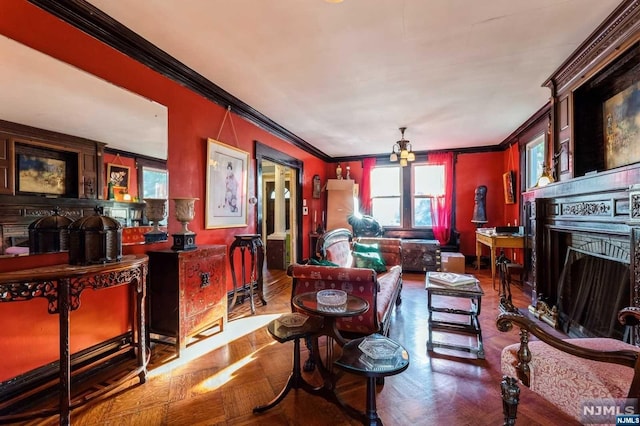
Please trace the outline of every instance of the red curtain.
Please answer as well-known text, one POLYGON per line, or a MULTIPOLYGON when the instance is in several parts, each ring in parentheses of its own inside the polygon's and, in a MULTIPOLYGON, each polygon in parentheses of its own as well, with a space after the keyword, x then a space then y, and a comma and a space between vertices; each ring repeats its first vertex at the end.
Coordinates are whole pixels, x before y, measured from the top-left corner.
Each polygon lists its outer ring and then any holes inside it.
POLYGON ((435 237, 441 245, 445 245, 449 240, 451 229, 452 205, 453 179, 453 152, 446 153, 434 153, 428 155, 428 164, 440 164, 444 165, 445 181, 445 190, 444 195, 432 198, 431 208, 432 218, 432 227, 435 237))
POLYGON ((360 194, 360 212, 363 214, 371 215, 371 190, 370 177, 371 171, 376 164, 375 158, 368 158, 363 160, 363 170, 361 182, 359 190, 360 194))

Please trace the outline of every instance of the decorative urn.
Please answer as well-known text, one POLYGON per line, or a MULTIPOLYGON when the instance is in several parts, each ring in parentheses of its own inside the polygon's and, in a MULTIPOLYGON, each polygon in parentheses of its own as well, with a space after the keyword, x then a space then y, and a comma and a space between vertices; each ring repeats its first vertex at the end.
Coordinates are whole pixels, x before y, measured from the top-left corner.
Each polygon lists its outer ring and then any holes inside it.
POLYGON ((189 197, 177 197, 171 199, 174 200, 175 212, 175 217, 182 225, 181 231, 171 235, 174 242, 172 248, 174 250, 192 250, 196 248, 195 242, 196 234, 188 229, 188 223, 194 219, 195 215, 195 201, 199 200, 199 198, 189 197))
POLYGON ((153 229, 144 234, 145 242, 150 243, 165 241, 168 239, 167 233, 159 229, 159 224, 167 215, 167 199, 147 198, 143 199, 145 203, 145 215, 153 225, 153 229))

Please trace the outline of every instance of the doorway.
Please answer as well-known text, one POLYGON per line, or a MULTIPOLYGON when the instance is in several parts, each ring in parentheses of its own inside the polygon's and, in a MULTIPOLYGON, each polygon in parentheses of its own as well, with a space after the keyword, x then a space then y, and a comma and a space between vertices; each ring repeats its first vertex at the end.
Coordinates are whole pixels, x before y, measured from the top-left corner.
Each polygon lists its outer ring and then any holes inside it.
POLYGON ((301 219, 302 203, 299 195, 302 191, 302 162, 286 154, 260 143, 256 141, 256 157, 257 165, 256 184, 258 197, 257 214, 257 233, 260 234, 266 248, 266 260, 265 265, 267 269, 286 270, 289 264, 297 262, 302 257, 302 245, 299 237, 302 233, 302 224, 301 219))

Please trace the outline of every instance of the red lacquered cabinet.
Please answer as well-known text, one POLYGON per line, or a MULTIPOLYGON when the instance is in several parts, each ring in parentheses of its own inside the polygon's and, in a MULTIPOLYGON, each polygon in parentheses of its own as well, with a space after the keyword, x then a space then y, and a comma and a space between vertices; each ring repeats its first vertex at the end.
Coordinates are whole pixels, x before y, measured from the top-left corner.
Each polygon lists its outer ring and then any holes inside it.
POLYGON ((153 340, 165 341, 166 337, 175 339, 176 354, 180 357, 180 351, 186 347, 192 337, 206 337, 213 334, 215 326, 219 332, 223 331, 227 320, 226 271, 226 245, 221 245, 199 246, 196 250, 184 251, 165 250, 148 252, 149 260, 149 330, 153 340))

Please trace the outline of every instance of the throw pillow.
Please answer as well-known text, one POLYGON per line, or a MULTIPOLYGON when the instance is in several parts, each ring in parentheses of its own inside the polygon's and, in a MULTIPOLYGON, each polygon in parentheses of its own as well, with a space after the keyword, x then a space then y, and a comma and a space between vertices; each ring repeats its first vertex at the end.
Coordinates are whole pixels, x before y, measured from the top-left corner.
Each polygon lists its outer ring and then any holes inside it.
POLYGON ((369 268, 374 270, 379 273, 386 272, 387 270, 386 265, 379 253, 369 252, 364 253, 358 252, 353 252, 354 263, 355 267, 360 268, 369 268))
POLYGON ((354 252, 365 253, 372 252, 379 253, 379 247, 378 243, 368 244, 356 242, 353 245, 353 250, 354 252))
POLYGON ((340 265, 338 265, 328 260, 324 259, 316 260, 318 259, 311 258, 308 263, 309 265, 324 266, 331 266, 336 267, 340 265))

